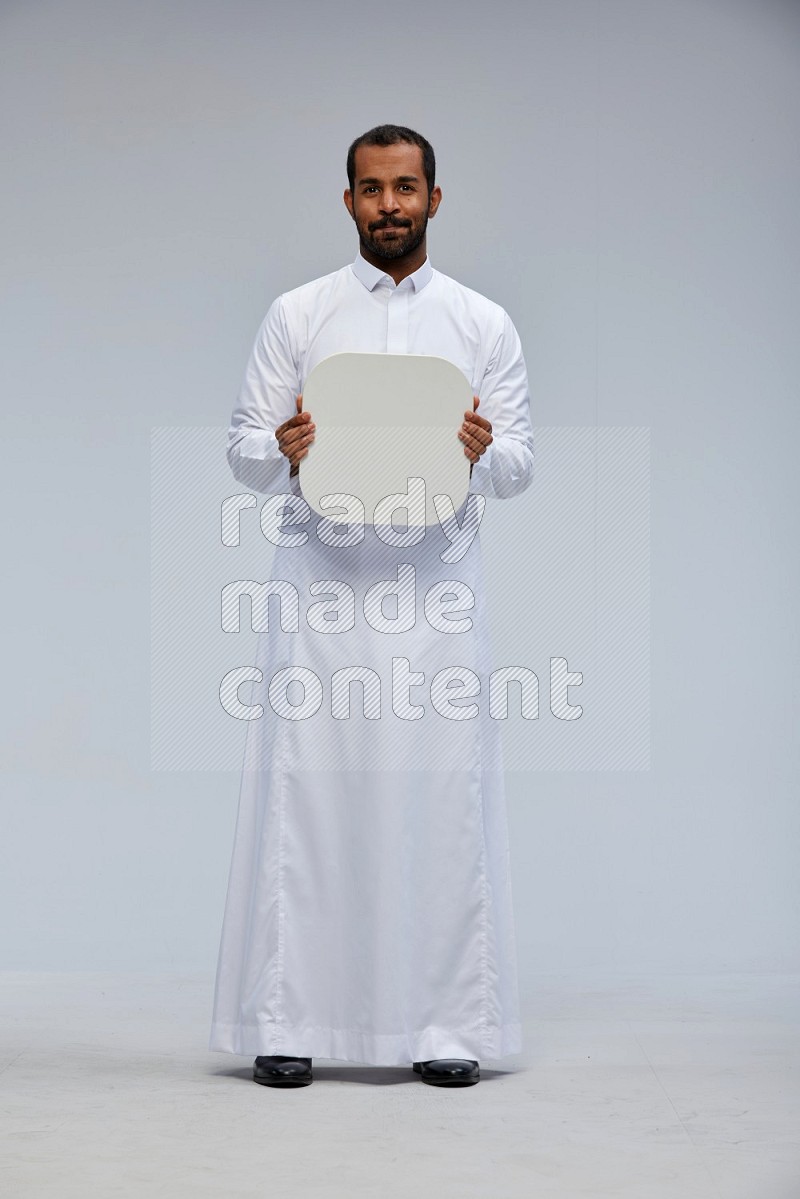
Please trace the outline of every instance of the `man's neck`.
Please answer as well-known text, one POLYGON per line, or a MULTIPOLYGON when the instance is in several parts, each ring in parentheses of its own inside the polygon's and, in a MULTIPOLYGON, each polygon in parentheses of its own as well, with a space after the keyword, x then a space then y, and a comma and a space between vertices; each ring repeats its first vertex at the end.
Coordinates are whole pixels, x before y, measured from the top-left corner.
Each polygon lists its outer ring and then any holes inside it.
POLYGON ((419 269, 424 263, 427 257, 426 238, 423 239, 419 246, 408 254, 395 259, 382 258, 368 250, 362 243, 360 247, 360 252, 362 257, 371 264, 390 276, 397 285, 405 278, 419 269))

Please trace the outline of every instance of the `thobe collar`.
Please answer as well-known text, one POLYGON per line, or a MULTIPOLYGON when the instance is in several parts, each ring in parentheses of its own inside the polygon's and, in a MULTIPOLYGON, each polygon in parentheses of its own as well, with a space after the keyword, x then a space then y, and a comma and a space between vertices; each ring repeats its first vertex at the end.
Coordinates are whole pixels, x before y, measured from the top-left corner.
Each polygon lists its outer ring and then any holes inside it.
MULTIPOLYGON (((394 280, 389 275, 367 261, 359 251, 352 265, 353 272, 360 281, 369 291, 373 291, 381 280, 386 279, 395 287, 394 280)), ((422 265, 414 272, 401 281, 400 286, 408 281, 415 292, 420 292, 431 280, 434 273, 427 256, 422 265)))

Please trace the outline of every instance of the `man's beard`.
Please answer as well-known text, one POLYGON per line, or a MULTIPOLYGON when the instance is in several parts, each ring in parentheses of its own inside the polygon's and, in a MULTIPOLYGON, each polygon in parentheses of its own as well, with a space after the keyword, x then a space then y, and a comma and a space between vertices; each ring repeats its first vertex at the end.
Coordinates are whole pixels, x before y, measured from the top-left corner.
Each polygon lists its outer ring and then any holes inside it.
POLYGON ((419 229, 415 231, 405 226, 395 226, 390 222, 388 227, 397 228, 397 236, 393 238, 387 238, 382 232, 377 231, 373 234, 366 228, 358 227, 361 244, 376 256, 388 260, 396 259, 414 251, 421 243, 425 237, 428 218, 426 214, 419 229))

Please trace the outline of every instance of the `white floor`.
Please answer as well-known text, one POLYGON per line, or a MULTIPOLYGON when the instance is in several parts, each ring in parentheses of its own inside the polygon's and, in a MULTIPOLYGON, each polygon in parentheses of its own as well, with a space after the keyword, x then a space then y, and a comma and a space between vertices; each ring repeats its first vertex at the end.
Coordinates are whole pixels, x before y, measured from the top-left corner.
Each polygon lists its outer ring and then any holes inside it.
POLYGON ((32 1196, 90 1199, 111 1197, 254 1196, 470 1196, 537 1199, 798 1199, 800 1195, 800 1011, 797 975, 541 977, 533 981, 524 1056, 483 1065, 480 1085, 451 1091, 426 1086, 409 1070, 316 1062, 313 1086, 284 1092, 253 1084, 250 1060, 206 1051, 212 982, 210 977, 28 973, 2 975, 3 1044, 0 1049, 1 1193, 9 1199, 32 1196))

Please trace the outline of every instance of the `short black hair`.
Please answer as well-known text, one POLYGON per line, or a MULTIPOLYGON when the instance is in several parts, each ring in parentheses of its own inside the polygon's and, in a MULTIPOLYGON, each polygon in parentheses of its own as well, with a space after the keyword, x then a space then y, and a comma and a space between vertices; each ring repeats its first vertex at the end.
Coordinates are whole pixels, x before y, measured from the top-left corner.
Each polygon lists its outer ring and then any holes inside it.
POLYGON ((383 124, 375 127, 355 139, 348 150, 347 161, 347 172, 350 190, 353 191, 355 186, 355 152, 359 146, 387 146, 402 143, 406 143, 418 146, 422 152, 424 172, 427 184, 429 198, 435 185, 435 156, 431 144, 421 135, 409 128, 390 124, 383 124))

